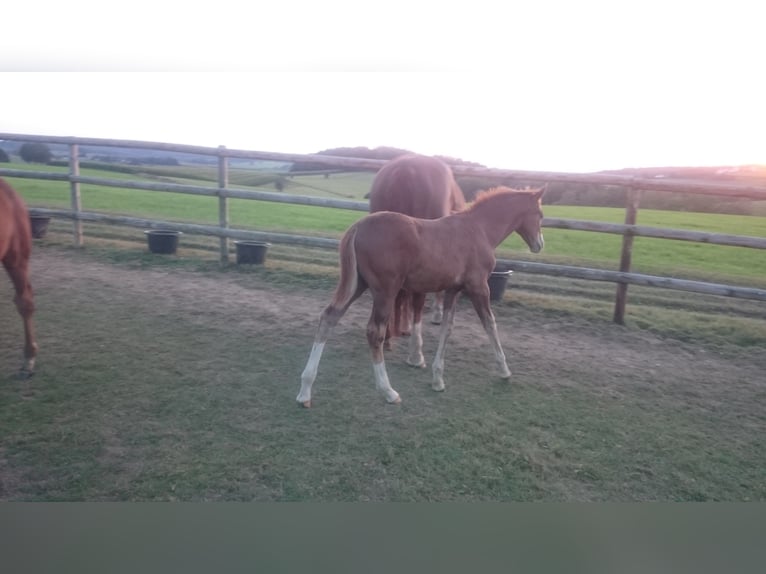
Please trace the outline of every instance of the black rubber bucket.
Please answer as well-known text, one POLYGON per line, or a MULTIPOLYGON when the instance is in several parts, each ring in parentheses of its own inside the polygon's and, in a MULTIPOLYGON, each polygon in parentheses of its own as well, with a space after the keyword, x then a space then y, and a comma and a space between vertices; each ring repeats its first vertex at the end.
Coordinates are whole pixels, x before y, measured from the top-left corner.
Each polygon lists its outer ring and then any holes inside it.
POLYGON ((490 292, 490 301, 502 301, 510 275, 514 272, 510 270, 504 270, 495 268, 488 279, 488 284, 490 292))
POLYGON ((265 260, 268 248, 271 244, 267 242, 247 241, 235 241, 236 257, 237 264, 263 264, 265 260))
POLYGON ((172 254, 176 253, 180 236, 183 233, 179 231, 163 230, 147 230, 145 233, 147 237, 149 250, 153 253, 162 254, 172 254))
POLYGON ((42 238, 46 235, 50 221, 50 217, 45 216, 29 215, 31 230, 32 237, 36 239, 42 238))

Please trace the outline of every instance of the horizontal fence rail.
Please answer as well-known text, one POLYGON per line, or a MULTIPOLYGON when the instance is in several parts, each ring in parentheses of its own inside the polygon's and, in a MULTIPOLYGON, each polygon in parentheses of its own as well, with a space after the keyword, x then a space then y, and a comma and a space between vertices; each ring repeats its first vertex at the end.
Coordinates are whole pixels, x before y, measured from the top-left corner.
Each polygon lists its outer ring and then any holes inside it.
POLYGON ((239 240, 269 241, 269 242, 327 248, 337 248, 339 240, 331 238, 312 237, 281 233, 245 230, 228 228, 224 229, 218 226, 176 222, 121 216, 92 212, 81 212, 75 216, 71 211, 39 208, 29 208, 30 214, 51 217, 130 227, 168 230, 206 236, 224 237, 239 240))
MULTIPOLYGON (((498 259, 498 263, 514 271, 529 273, 596 281, 615 282, 680 290, 713 295, 718 295, 757 300, 766 301, 766 290, 754 288, 739 287, 641 274, 559 265, 548 264, 508 259, 498 259)), ((230 229, 223 230, 217 226, 183 223, 86 212, 82 212, 76 217, 82 221, 147 229, 162 229, 207 236, 225 237, 237 240, 267 241, 282 244, 326 248, 337 248, 340 242, 333 238, 322 238, 280 233, 230 229)), ((76 218, 70 211, 38 208, 30 208, 30 213, 34 215, 72 219, 76 218)))
POLYGON ((551 218, 546 218, 542 221, 544 226, 552 228, 577 230, 643 237, 680 240, 685 241, 761 249, 766 249, 766 238, 683 230, 634 225, 551 218))
MULTIPOLYGON (((748 198, 766 200, 766 191, 763 187, 744 184, 681 182, 631 176, 596 173, 566 173, 500 169, 456 165, 451 167, 455 175, 476 176, 502 179, 511 178, 541 182, 586 183, 610 186, 632 187, 636 189, 748 198)), ((11 140, 29 142, 144 149, 220 157, 285 162, 307 162, 325 165, 331 168, 343 167, 376 171, 385 164, 386 160, 347 157, 313 154, 297 154, 231 149, 223 146, 211 147, 132 140, 122 140, 60 136, 47 136, 0 133, 0 140, 11 140)))
POLYGON ((741 287, 657 276, 635 273, 605 270, 504 259, 497 260, 515 271, 578 279, 631 284, 635 285, 665 288, 711 295, 717 295, 755 300, 766 301, 766 290, 757 288, 741 287))
MULTIPOLYGON (((77 244, 82 242, 82 222, 89 222, 152 229, 166 229, 221 238, 221 257, 224 262, 228 257, 227 239, 256 240, 313 247, 337 248, 337 239, 229 228, 227 199, 232 198, 345 209, 368 212, 369 202, 287 194, 255 189, 245 190, 228 187, 227 160, 231 158, 285 162, 315 163, 336 170, 348 169, 376 171, 387 161, 312 154, 290 154, 155 142, 14 134, 0 133, 0 139, 70 145, 69 173, 0 168, 0 176, 69 182, 72 189, 72 210, 31 208, 30 213, 72 220, 77 244), (211 156, 219 159, 219 179, 217 187, 139 181, 83 176, 79 174, 78 145, 141 149, 211 156), (154 220, 81 211, 80 184, 218 197, 220 214, 218 226, 154 220)), ((766 188, 740 184, 690 182, 607 174, 576 174, 483 168, 461 165, 452 167, 455 175, 469 175, 499 179, 514 178, 527 181, 593 184, 624 187, 630 191, 625 224, 550 218, 543 220, 544 227, 623 235, 621 271, 614 271, 502 259, 512 269, 520 272, 618 283, 618 294, 614 320, 621 324, 624 319, 624 293, 628 284, 667 288, 700 293, 766 301, 766 290, 647 275, 630 272, 630 254, 634 236, 687 241, 766 250, 766 238, 651 227, 635 225, 635 218, 641 191, 646 190, 766 200, 766 188)))
MULTIPOLYGON (((198 195, 203 196, 245 199, 363 211, 367 212, 369 208, 368 202, 319 197, 277 193, 269 191, 246 190, 164 183, 139 182, 115 179, 81 176, 71 177, 66 174, 35 171, 4 169, 0 168, 0 175, 23 178, 69 181, 83 184, 100 185, 119 188, 198 195)), ((543 227, 658 238, 762 249, 766 249, 766 238, 733 235, 633 225, 554 218, 544 218, 543 227)))

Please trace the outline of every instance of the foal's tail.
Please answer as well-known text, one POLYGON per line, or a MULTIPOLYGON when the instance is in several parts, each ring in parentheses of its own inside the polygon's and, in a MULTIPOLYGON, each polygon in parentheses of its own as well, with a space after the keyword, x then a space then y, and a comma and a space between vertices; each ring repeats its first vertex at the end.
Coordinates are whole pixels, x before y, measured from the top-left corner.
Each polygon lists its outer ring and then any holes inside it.
POLYGON ((340 278, 331 302, 331 306, 338 308, 344 308, 351 302, 357 290, 359 278, 357 266, 357 262, 354 244, 357 230, 357 226, 353 225, 344 235, 341 240, 339 249, 340 263, 340 278))

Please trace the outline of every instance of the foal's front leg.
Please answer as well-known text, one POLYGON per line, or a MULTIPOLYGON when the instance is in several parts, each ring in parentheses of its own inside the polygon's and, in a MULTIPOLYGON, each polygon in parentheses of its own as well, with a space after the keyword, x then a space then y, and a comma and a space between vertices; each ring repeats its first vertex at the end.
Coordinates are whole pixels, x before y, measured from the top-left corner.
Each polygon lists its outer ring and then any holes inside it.
POLYGON ((497 330, 495 318, 490 305, 488 286, 484 282, 483 289, 468 294, 492 345, 496 362, 501 378, 511 378, 511 372, 507 364, 505 355, 500 342, 497 330))

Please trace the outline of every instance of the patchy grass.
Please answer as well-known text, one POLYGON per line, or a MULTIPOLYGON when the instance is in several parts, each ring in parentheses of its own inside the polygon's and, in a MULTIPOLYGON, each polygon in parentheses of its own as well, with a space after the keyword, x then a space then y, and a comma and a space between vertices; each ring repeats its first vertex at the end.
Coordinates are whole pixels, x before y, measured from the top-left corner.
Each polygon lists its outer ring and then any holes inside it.
MULTIPOLYGON (((301 410, 294 401, 318 313, 329 297, 335 277, 275 252, 264 267, 225 267, 185 250, 176 259, 105 246, 75 250, 44 241, 36 245, 35 281, 40 352, 39 373, 27 383, 4 376, 0 388, 0 500, 28 500, 515 501, 766 500, 764 429, 764 356, 718 327, 691 340, 659 325, 652 334, 638 327, 620 328, 590 308, 600 294, 582 294, 579 301, 519 284, 495 310, 514 378, 510 384, 493 377, 484 336, 468 305, 461 305, 447 359, 447 392, 431 392, 428 373, 404 366, 404 344, 387 355, 389 375, 405 401, 400 407, 387 406, 375 390, 364 335, 368 304, 363 298, 345 317, 328 345, 315 388, 315 409, 301 410)), ((0 285, 0 316, 13 318, 0 331, 0 364, 6 374, 16 366, 21 342, 21 322, 14 319, 8 282, 0 285)), ((426 327, 426 359, 433 357, 436 330, 426 327)), ((707 322, 724 324, 730 319, 712 314, 707 322)), ((704 322, 695 317, 686 329, 691 332, 704 322)), ((698 311, 678 311, 678 318, 698 311)))

